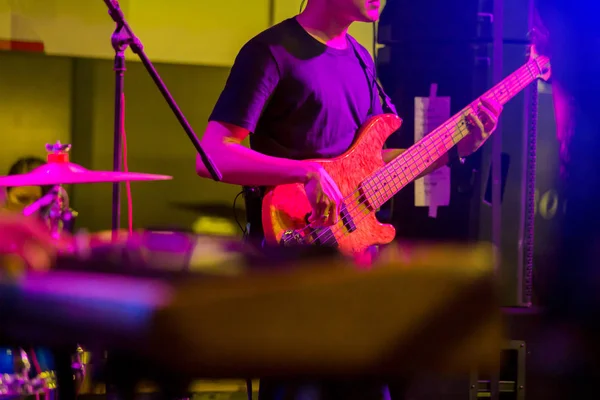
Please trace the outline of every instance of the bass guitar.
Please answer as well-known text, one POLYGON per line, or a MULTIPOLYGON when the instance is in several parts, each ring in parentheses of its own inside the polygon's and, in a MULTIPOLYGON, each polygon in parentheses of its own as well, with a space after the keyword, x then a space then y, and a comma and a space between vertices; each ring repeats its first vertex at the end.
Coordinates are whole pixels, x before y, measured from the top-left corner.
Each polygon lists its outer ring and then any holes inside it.
MULTIPOLYGON (((476 113, 481 98, 478 98, 389 163, 385 164, 382 158, 382 148, 387 138, 401 126, 402 120, 395 114, 384 114, 370 118, 360 129, 354 144, 347 152, 333 159, 309 160, 319 163, 335 181, 344 197, 338 224, 326 227, 312 227, 307 220, 312 210, 303 186, 299 184, 281 185, 267 189, 262 203, 262 220, 266 243, 273 245, 315 244, 337 247, 343 254, 352 255, 360 254, 370 246, 390 243, 395 237, 394 226, 380 223, 376 218, 375 211, 426 170, 468 134, 466 116, 470 113, 476 113)), ((521 91, 538 78, 548 80, 551 73, 549 57, 537 55, 532 45, 529 61, 485 93, 482 97, 492 98, 504 105, 521 91)))

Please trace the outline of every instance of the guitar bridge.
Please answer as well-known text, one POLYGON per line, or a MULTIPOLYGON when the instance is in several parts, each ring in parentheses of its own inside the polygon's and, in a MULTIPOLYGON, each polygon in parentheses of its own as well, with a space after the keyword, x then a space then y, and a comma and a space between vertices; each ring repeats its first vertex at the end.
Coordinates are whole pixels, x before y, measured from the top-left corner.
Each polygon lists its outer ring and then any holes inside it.
POLYGON ((307 241, 305 236, 301 235, 297 230, 288 230, 284 232, 279 243, 281 246, 286 247, 308 245, 324 246, 333 247, 337 247, 338 244, 333 233, 330 228, 321 228, 317 229, 312 229, 308 235, 309 240, 307 241))
POLYGON ((288 230, 286 231, 285 231, 281 238, 280 243, 281 246, 286 247, 301 245, 305 245, 306 243, 302 235, 295 230, 288 230))

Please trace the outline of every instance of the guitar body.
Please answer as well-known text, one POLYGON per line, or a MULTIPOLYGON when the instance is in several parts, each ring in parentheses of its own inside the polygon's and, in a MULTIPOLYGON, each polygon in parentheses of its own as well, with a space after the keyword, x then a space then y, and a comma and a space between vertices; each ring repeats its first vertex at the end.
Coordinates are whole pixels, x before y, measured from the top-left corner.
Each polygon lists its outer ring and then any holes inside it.
MULTIPOLYGON (((320 163, 337 184, 344 198, 344 204, 347 211, 346 220, 351 219, 351 224, 346 223, 341 218, 337 225, 329 227, 329 235, 335 237, 335 244, 342 253, 348 255, 359 255, 372 245, 389 243, 395 238, 395 230, 392 225, 380 223, 377 219, 374 210, 363 201, 359 187, 362 182, 384 166, 382 151, 386 139, 401 126, 402 121, 397 115, 385 114, 370 118, 360 129, 354 144, 347 152, 333 159, 309 161, 320 163)), ((282 240, 290 236, 291 232, 302 233, 301 237, 306 238, 305 244, 314 243, 313 238, 320 236, 320 231, 312 231, 308 228, 307 217, 312 210, 302 184, 289 184, 271 188, 267 191, 263 200, 262 219, 266 243, 273 245, 282 244, 282 240)))

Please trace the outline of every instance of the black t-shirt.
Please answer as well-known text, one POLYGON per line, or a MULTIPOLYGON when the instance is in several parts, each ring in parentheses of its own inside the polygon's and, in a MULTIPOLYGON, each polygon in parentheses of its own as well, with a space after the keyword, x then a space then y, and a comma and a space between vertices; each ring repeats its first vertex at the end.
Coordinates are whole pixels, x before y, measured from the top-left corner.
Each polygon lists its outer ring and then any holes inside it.
POLYGON ((209 119, 242 127, 253 133, 250 139, 252 148, 264 154, 292 159, 329 158, 342 154, 350 147, 360 126, 371 116, 383 113, 379 96, 375 84, 374 64, 369 52, 348 34, 348 47, 342 50, 329 47, 316 40, 305 31, 295 18, 290 18, 264 31, 245 44, 237 56, 224 89, 209 119), (367 67, 367 72, 362 66, 358 53, 367 67))

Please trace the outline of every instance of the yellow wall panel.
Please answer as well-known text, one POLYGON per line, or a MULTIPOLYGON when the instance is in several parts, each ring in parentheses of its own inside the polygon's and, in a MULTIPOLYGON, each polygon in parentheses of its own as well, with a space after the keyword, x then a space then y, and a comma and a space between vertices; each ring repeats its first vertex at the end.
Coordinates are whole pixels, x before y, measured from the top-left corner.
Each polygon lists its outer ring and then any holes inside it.
POLYGON ((19 157, 30 155, 46 158, 45 144, 59 140, 69 143, 71 134, 71 60, 65 58, 49 57, 41 55, 10 53, 0 53, 0 127, 0 137, 2 144, 0 148, 0 175, 5 175, 10 165, 19 157))
MULTIPOLYGON (((268 26, 269 0, 230 0, 217 2, 182 0, 120 0, 120 4, 130 25, 145 47, 148 55, 153 62, 160 62, 223 66, 230 66, 239 48, 251 37, 268 26)), ((0 0, 0 22, 11 22, 0 28, 0 39, 11 40, 42 41, 48 54, 96 58, 114 58, 114 53, 110 40, 116 25, 108 14, 108 9, 102 0, 0 0)), ((127 59, 137 59, 129 51, 127 59)))
POLYGON ((9 5, 8 0, 0 0, 0 40, 5 40, 9 39, 11 35, 12 17, 12 13, 9 5))
MULTIPOLYGON (((231 66, 239 48, 249 39, 269 25, 270 2, 275 1, 274 21, 277 22, 297 14, 300 0, 227 0, 217 1, 195 0, 120 0, 120 4, 128 21, 144 45, 149 58, 155 62, 177 63, 216 66, 231 66)), ((0 40, 40 41, 45 44, 46 54, 96 58, 114 58, 114 53, 110 40, 115 24, 110 17, 106 6, 102 0, 0 0, 0 40)), ((353 24, 350 32, 366 47, 372 52, 372 25, 365 23, 353 24)), ((128 52, 128 59, 135 60, 135 56, 128 52)))
MULTIPOLYGON (((104 3, 100 0, 8 0, 11 16, 10 37, 0 37, 2 39, 25 41, 38 41, 44 43, 46 53, 50 55, 62 55, 101 58, 111 57, 113 53, 110 41, 110 37, 115 25, 107 13, 107 9, 104 3)), ((127 13, 128 0, 119 2, 127 13)))
POLYGON ((238 51, 247 40, 268 27, 268 18, 269 0, 224 0, 220 1, 160 0, 131 0, 129 21, 146 48, 148 55, 153 60, 164 62, 176 62, 217 66, 231 66, 238 51))

